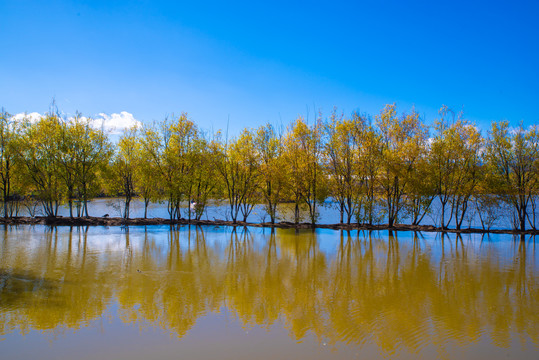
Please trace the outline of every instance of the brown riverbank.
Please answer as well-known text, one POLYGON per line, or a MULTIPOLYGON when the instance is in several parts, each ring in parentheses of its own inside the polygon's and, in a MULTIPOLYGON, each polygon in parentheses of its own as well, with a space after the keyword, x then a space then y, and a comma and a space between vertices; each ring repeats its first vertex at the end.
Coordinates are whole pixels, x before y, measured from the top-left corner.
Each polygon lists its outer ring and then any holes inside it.
POLYGON ((187 225, 189 224, 199 226, 231 226, 235 227, 239 226, 289 228, 303 229, 320 228, 339 230, 382 230, 405 231, 440 232, 455 233, 480 233, 503 234, 527 234, 538 235, 539 231, 530 229, 523 232, 518 230, 508 229, 497 229, 485 230, 478 228, 466 228, 458 230, 454 229, 444 229, 430 225, 415 225, 397 224, 390 228, 387 224, 376 225, 340 224, 317 224, 313 226, 308 223, 295 224, 290 222, 279 222, 274 224, 268 223, 254 223, 238 222, 234 224, 232 221, 220 220, 194 220, 188 221, 187 219, 175 220, 160 218, 137 218, 127 219, 116 217, 82 217, 78 218, 62 217, 41 217, 26 217, 0 218, 0 224, 15 225, 38 225, 61 226, 128 226, 161 225, 187 225))

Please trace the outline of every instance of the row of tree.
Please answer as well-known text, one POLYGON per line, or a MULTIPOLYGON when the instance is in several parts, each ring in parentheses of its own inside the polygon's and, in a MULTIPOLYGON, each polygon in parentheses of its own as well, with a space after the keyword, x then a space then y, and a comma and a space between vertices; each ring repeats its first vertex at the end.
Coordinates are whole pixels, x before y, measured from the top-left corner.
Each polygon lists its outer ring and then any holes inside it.
POLYGON ((483 227, 490 226, 500 205, 505 203, 511 208, 514 227, 524 231, 529 226, 536 230, 536 209, 539 190, 539 130, 537 126, 511 128, 507 122, 494 122, 485 137, 478 128, 445 106, 440 111, 440 116, 431 127, 426 126, 415 111, 398 115, 395 105, 388 105, 374 118, 357 114, 346 117, 334 110, 326 120, 320 114, 310 123, 300 116, 284 130, 265 125, 255 129, 246 129, 234 138, 205 133, 185 114, 171 117, 156 125, 126 129, 117 143, 111 142, 107 133, 92 120, 79 115, 66 119, 53 110, 35 122, 28 118, 17 120, 5 111, 0 113, 0 184, 5 217, 14 216, 23 203, 32 214, 40 203, 46 216, 57 216, 60 204, 68 204, 70 216, 88 216, 88 200, 99 195, 124 197, 123 216, 128 218, 131 200, 139 196, 145 203, 145 217, 150 202, 166 202, 171 219, 188 218, 200 219, 210 201, 226 201, 232 221, 246 220, 256 204, 263 204, 272 224, 279 219, 278 204, 292 204, 294 220, 297 224, 305 213, 312 225, 316 223, 320 206, 330 199, 339 209, 341 223, 375 224, 386 220, 390 227, 406 219, 417 226, 430 211, 439 211, 439 224, 443 229, 453 225, 459 230, 470 213, 477 213, 483 227))

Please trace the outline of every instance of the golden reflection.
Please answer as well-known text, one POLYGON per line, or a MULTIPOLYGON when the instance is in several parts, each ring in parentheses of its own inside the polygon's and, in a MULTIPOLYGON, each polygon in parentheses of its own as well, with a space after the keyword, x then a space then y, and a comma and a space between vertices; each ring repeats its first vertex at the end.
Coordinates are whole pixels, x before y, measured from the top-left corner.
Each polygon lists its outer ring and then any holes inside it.
POLYGON ((117 304, 122 321, 143 326, 159 326, 182 338, 206 313, 226 311, 234 315, 246 327, 257 325, 268 326, 282 321, 293 339, 300 341, 309 333, 330 344, 345 343, 359 346, 374 342, 384 353, 391 354, 403 347, 416 353, 428 344, 434 345, 442 355, 448 342, 464 345, 476 342, 486 334, 496 346, 507 347, 515 333, 524 344, 529 339, 538 346, 539 293, 534 239, 515 239, 507 249, 500 250, 500 245, 490 241, 443 235, 427 240, 417 233, 400 242, 398 233, 334 232, 334 251, 322 251, 318 232, 281 229, 267 230, 262 234, 246 228, 227 232, 205 231, 198 227, 171 228, 169 232, 153 233, 148 231, 132 233, 127 229, 110 240, 106 235, 92 234, 92 229, 78 227, 46 230, 23 227, 4 227, 0 244, 0 335, 17 330, 24 334, 31 329, 58 331, 65 328, 76 329, 102 316, 110 304, 117 304))

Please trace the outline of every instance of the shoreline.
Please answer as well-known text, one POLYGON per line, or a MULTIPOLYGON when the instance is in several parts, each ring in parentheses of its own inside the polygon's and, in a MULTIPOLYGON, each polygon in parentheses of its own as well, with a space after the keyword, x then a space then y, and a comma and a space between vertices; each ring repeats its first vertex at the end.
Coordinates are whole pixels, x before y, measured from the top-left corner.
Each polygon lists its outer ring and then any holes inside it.
POLYGON ((234 222, 223 220, 190 220, 185 219, 175 220, 160 218, 134 218, 126 219, 118 217, 47 217, 38 216, 34 217, 24 217, 0 218, 0 224, 9 225, 38 225, 61 226, 139 226, 174 225, 217 226, 282 228, 287 229, 293 228, 296 229, 314 229, 319 228, 323 229, 344 230, 366 230, 373 231, 380 230, 403 231, 426 232, 456 233, 465 234, 469 233, 486 234, 538 235, 539 231, 531 229, 523 231, 510 229, 494 229, 486 230, 480 228, 444 229, 431 225, 415 225, 397 224, 390 228, 387 224, 373 225, 343 224, 317 224, 303 223, 295 224, 290 222, 264 223, 234 222))

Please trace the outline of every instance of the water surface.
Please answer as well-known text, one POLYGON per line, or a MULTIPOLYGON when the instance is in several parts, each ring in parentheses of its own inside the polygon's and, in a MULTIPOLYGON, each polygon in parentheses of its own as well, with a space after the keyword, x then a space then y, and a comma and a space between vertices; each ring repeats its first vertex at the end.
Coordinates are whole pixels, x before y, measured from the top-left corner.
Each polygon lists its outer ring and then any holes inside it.
MULTIPOLYGON (((88 203, 88 215, 100 217, 106 214, 112 217, 122 217, 122 212, 124 208, 124 198, 95 198, 88 203)), ((498 229, 515 229, 513 209, 505 204, 501 204, 489 217, 485 215, 485 228, 498 229)), ((323 205, 317 207, 318 217, 317 224, 336 224, 340 223, 339 205, 328 198, 323 205)), ((210 201, 201 218, 205 220, 232 220, 230 213, 230 207, 222 201, 210 201)), ((435 198, 429 211, 421 221, 421 225, 432 225, 439 226, 441 219, 441 206, 438 198, 435 198)), ((483 228, 477 212, 475 203, 471 201, 462 227, 483 228)), ((257 204, 247 218, 247 222, 256 223, 269 222, 270 218, 265 209, 265 205, 257 204)), ((147 211, 147 218, 169 218, 166 203, 149 203, 147 211)), ((280 203, 277 208, 277 221, 294 221, 294 205, 290 203, 280 203)), ((131 201, 130 212, 130 218, 144 218, 144 203, 140 198, 136 198, 131 201)), ((374 220, 374 224, 387 224, 387 218, 383 216, 384 210, 378 203, 375 211, 377 215, 374 220)), ((407 213, 402 210, 397 223, 408 224, 412 222, 407 213)), ((310 222, 306 207, 300 211, 300 222, 310 222)), ((59 216, 69 216, 69 207, 65 204, 59 207, 59 216)), ((188 205, 186 201, 181 209, 182 218, 188 218, 188 205)), ((535 219, 530 209, 530 222, 539 224, 539 212, 535 213, 535 219)), ((25 207, 20 207, 17 216, 31 216, 25 207)), ((42 216, 43 212, 40 206, 36 206, 34 215, 42 216)), ((450 207, 446 211, 446 220, 451 219, 450 207)), ((448 228, 455 228, 455 221, 453 217, 448 228)), ((539 208, 539 198, 536 198, 536 207, 539 208)), ((526 229, 531 228, 531 223, 526 223, 526 229)), ((354 216, 351 223, 358 222, 354 216)), ((241 213, 237 220, 243 220, 241 213)), ((74 209, 74 215, 78 214, 74 209)))
POLYGON ((211 227, 86 227, 7 226, 0 229, 0 353, 2 359, 69 359, 73 358, 156 359, 198 358, 241 359, 310 358, 316 359, 385 358, 445 358, 536 359, 539 348, 539 269, 534 239, 508 236, 455 235, 373 232, 343 232, 331 230, 301 231, 278 229, 211 227))

